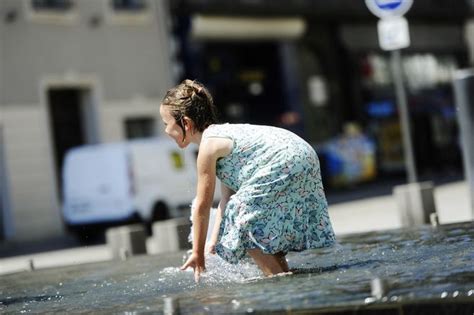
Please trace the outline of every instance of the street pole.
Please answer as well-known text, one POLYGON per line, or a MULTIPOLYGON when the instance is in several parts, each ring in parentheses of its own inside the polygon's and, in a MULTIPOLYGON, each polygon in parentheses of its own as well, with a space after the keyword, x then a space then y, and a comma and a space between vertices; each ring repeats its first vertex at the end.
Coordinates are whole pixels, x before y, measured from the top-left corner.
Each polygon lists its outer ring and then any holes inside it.
POLYGON ((465 178, 467 180, 471 205, 472 220, 474 220, 474 68, 472 69, 457 70, 453 77, 453 84, 457 111, 458 121, 460 129, 460 136, 464 167, 465 178))
POLYGON ((370 11, 380 18, 377 25, 378 34, 380 47, 384 50, 391 52, 391 67, 393 78, 400 123, 404 154, 404 159, 408 183, 404 185, 399 185, 395 187, 393 191, 399 210, 402 226, 409 226, 430 223, 430 218, 436 216, 436 210, 433 192, 433 184, 430 182, 418 183, 411 137, 411 132, 407 99, 403 82, 403 77, 401 55, 400 49, 409 47, 410 41, 408 22, 403 16, 410 8, 413 4, 413 0, 393 0, 389 1, 373 0, 365 0, 370 11))
POLYGON ((402 132, 404 155, 405 164, 409 183, 416 183, 417 181, 416 165, 415 165, 413 149, 411 138, 411 132, 406 94, 403 82, 402 71, 401 54, 399 49, 391 50, 391 64, 395 88, 397 104, 400 118, 400 123, 402 132))

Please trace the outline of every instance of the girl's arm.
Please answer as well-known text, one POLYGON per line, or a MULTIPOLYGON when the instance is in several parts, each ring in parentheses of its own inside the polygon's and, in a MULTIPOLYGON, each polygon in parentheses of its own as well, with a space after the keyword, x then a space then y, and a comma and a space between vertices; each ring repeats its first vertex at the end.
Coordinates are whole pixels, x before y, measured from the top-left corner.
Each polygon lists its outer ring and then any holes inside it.
POLYGON ((221 199, 218 206, 216 213, 212 234, 208 247, 208 252, 214 254, 215 254, 215 246, 217 243, 220 227, 220 223, 221 223, 224 211, 228 202, 230 198, 235 192, 222 183, 221 184, 221 199))
POLYGON ((201 273, 205 270, 204 251, 209 220, 209 214, 212 204, 215 187, 216 177, 216 165, 217 159, 230 153, 229 142, 232 144, 231 140, 224 138, 204 138, 201 142, 197 159, 197 167, 198 179, 195 209, 193 216, 193 247, 191 255, 181 269, 186 269, 191 266, 194 270, 195 280, 198 281, 201 273))

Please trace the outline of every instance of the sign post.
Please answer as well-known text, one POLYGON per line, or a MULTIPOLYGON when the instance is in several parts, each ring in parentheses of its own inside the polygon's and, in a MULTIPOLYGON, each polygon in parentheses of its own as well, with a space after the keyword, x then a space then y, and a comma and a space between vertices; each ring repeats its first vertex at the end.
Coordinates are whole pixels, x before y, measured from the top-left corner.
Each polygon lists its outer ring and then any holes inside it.
POLYGON ((433 192, 434 188, 431 182, 418 183, 411 136, 411 132, 407 99, 403 82, 402 66, 400 49, 410 46, 410 40, 407 21, 403 16, 410 8, 413 4, 413 0, 365 0, 370 11, 380 18, 377 26, 379 43, 381 48, 391 53, 391 66, 402 132, 405 162, 408 180, 408 184, 394 187, 394 196, 399 207, 399 211, 402 226, 410 226, 429 223, 433 218, 433 222, 438 222, 433 192))
POLYGON ((402 132, 405 162, 408 180, 409 183, 417 183, 417 175, 413 149, 411 138, 411 131, 409 119, 409 114, 405 89, 403 82, 402 66, 400 49, 410 46, 410 40, 407 20, 403 16, 412 6, 413 0, 366 0, 366 5, 372 13, 380 18, 377 26, 379 43, 383 50, 390 51, 391 55, 391 65, 393 76, 402 132))

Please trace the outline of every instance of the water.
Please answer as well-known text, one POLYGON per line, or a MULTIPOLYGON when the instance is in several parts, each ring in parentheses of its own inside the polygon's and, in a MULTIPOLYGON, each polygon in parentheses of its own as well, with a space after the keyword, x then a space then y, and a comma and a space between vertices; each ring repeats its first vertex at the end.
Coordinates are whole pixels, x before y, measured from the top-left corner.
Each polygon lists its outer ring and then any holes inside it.
POLYGON ((127 261, 89 264, 64 268, 34 271, 0 277, 0 313, 71 313, 84 312, 129 314, 162 313, 166 298, 179 308, 181 314, 214 313, 244 313, 305 310, 327 310, 335 307, 352 309, 382 304, 421 303, 432 301, 439 303, 463 303, 474 304, 474 223, 444 226, 435 229, 428 226, 414 229, 359 234, 344 238, 334 247, 288 255, 289 267, 296 270, 293 275, 264 278, 258 269, 249 261, 237 266, 229 265, 214 256, 207 259, 208 271, 197 285, 194 281, 192 272, 177 269, 184 262, 186 252, 167 255, 134 257, 127 261), (371 280, 378 278, 386 286, 379 298, 373 297, 371 291, 371 280))

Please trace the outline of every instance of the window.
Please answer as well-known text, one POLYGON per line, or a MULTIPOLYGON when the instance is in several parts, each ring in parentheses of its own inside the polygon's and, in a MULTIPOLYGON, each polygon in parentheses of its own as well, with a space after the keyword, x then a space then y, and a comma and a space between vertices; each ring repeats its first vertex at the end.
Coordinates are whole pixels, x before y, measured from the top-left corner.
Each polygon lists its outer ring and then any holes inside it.
POLYGON ((73 8, 73 4, 72 0, 32 0, 31 3, 32 9, 36 11, 45 10, 49 11, 62 12, 68 11, 72 9, 73 8))
POLYGON ((148 25, 151 21, 153 15, 151 8, 152 3, 148 0, 108 0, 110 1, 105 1, 106 5, 106 21, 111 24, 120 25, 148 25))
POLYGON ((128 11, 137 12, 145 10, 147 8, 146 1, 144 0, 112 0, 112 8, 117 11, 128 11))
POLYGON ((76 23, 78 18, 74 1, 72 0, 28 0, 24 2, 25 6, 26 16, 28 20, 35 22, 43 23, 62 24, 70 25, 76 23))
POLYGON ((125 121, 125 128, 126 138, 129 139, 142 138, 154 136, 155 132, 155 119, 151 117, 135 117, 133 118, 127 118, 125 121))

